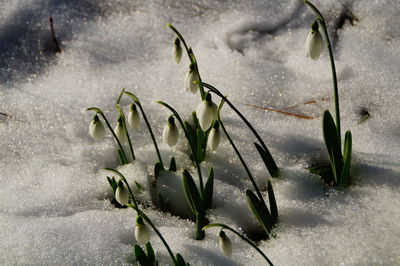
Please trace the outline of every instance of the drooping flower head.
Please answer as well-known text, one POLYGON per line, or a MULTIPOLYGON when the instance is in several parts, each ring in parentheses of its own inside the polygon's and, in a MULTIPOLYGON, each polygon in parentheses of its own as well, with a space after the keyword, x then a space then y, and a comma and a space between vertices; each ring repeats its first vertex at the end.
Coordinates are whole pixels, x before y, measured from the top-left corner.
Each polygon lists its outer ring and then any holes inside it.
POLYGON ((206 95, 205 99, 200 103, 196 111, 196 115, 198 118, 200 126, 203 131, 207 131, 210 127, 211 126, 213 121, 217 119, 217 112, 218 108, 216 104, 212 101, 211 94, 208 92, 206 95))
POLYGON ((117 137, 121 143, 122 144, 124 144, 128 142, 125 129, 123 123, 123 118, 121 115, 118 120, 117 124, 114 130, 115 133, 117 137))
POLYGON ((195 95, 199 87, 199 85, 194 83, 199 81, 198 73, 192 63, 189 68, 189 70, 186 75, 185 82, 185 91, 189 92, 189 91, 195 95))
POLYGON ((89 132, 90 136, 97 140, 103 140, 105 137, 105 129, 103 124, 99 119, 98 115, 96 113, 93 118, 89 126, 89 132))
POLYGON ((225 233, 223 230, 220 230, 219 235, 219 243, 220 249, 223 254, 227 256, 231 256, 233 248, 232 243, 230 239, 225 233))
POLYGON ((138 242, 143 245, 147 244, 149 242, 151 234, 148 228, 145 224, 142 217, 138 215, 137 220, 136 218, 135 237, 137 241, 138 242))
POLYGON ((323 39, 319 31, 318 21, 316 20, 315 20, 312 25, 309 33, 306 40, 306 44, 305 48, 307 56, 313 59, 313 60, 317 60, 321 54, 323 50, 323 39))
POLYGON ((167 124, 164 128, 162 138, 163 136, 163 142, 167 144, 171 147, 177 144, 177 143, 179 139, 179 132, 177 127, 173 116, 171 116, 168 118, 168 122, 167 124))
POLYGON ((207 143, 208 150, 215 151, 219 145, 220 141, 220 137, 219 122, 218 120, 215 120, 212 128, 209 133, 207 143))
POLYGON ((134 103, 130 105, 130 109, 128 115, 128 123, 131 128, 135 130, 138 129, 140 122, 140 117, 135 104, 134 103))
POLYGON ((115 198, 118 202, 119 204, 123 205, 127 205, 129 201, 129 192, 127 188, 125 186, 123 181, 121 180, 119 180, 115 194, 115 198))
POLYGON ((173 56, 177 64, 178 63, 179 63, 181 59, 182 55, 182 48, 180 43, 180 39, 178 37, 174 40, 173 51, 173 56))

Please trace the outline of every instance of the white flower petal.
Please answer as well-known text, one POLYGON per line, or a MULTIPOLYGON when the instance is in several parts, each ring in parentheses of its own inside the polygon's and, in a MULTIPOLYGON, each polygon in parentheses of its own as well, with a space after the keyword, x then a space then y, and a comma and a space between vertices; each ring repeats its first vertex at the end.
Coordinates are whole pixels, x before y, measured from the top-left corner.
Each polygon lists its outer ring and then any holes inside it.
POLYGON ((196 71, 194 70, 189 70, 186 75, 185 80, 185 91, 187 92, 191 92, 195 95, 199 87, 199 85, 194 83, 194 81, 199 81, 199 79, 196 71))
POLYGON ((163 132, 163 142, 167 144, 171 147, 177 144, 177 143, 179 139, 179 132, 177 126, 174 124, 167 124, 164 129, 163 132))
POLYGON ((220 236, 219 239, 219 243, 220 249, 223 254, 227 256, 231 256, 232 254, 233 248, 231 240, 224 234, 224 236, 220 236))
POLYGON ((306 44, 305 48, 307 56, 313 59, 313 60, 317 60, 321 54, 323 50, 323 39, 318 29, 317 31, 310 30, 306 40, 306 44))
POLYGON ((117 137, 121 143, 122 144, 124 144, 128 142, 124 127, 123 127, 122 123, 118 122, 114 130, 115 133, 117 137))
POLYGON ((182 55, 182 48, 180 44, 179 45, 175 44, 174 43, 173 50, 173 56, 177 64, 178 63, 179 63, 181 59, 182 55))
POLYGON ((220 133, 219 129, 212 128, 210 131, 207 142, 207 146, 209 150, 214 151, 216 150, 219 145, 220 141, 220 133))
POLYGON ((120 203, 122 205, 127 205, 127 204, 129 200, 129 192, 127 188, 123 185, 122 186, 118 186, 115 193, 115 197, 119 204, 120 203))
POLYGON ((140 122, 140 118, 139 114, 137 110, 130 110, 128 116, 128 123, 131 128, 135 130, 138 129, 140 122))
POLYGON ((145 224, 136 224, 135 231, 135 237, 137 241, 138 242, 143 245, 147 244, 149 242, 151 234, 148 228, 145 224))
POLYGON ((98 120, 96 121, 93 119, 90 124, 89 127, 89 132, 90 136, 97 140, 103 140, 105 137, 105 129, 103 124, 98 120))
POLYGON ((214 102, 207 103, 207 101, 203 100, 205 101, 201 102, 196 111, 196 115, 199 120, 200 127, 201 127, 203 131, 205 131, 209 129, 212 124, 212 123, 217 117, 217 110, 218 108, 214 102))

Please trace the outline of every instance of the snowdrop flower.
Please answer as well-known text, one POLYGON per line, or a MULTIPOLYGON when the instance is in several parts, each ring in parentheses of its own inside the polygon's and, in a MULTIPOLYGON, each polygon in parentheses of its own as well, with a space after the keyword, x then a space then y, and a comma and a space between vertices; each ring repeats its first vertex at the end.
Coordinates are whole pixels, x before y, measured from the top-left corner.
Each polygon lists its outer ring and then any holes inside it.
POLYGON ((186 74, 185 83, 185 89, 188 93, 189 91, 192 92, 194 95, 197 92, 199 85, 194 83, 195 81, 199 81, 199 78, 197 73, 193 65, 194 64, 191 64, 188 73, 186 74))
POLYGON ((144 245, 148 243, 150 239, 150 232, 148 228, 144 223, 143 218, 140 216, 138 216, 136 220, 135 235, 136 241, 143 245, 144 245))
POLYGON ((227 256, 231 256, 232 254, 233 246, 232 248, 232 243, 230 239, 225 233, 222 229, 219 234, 219 243, 220 249, 223 254, 227 256))
POLYGON ((96 114, 93 118, 89 126, 89 132, 90 136, 97 140, 103 140, 105 137, 105 130, 104 126, 100 120, 99 119, 98 115, 96 114))
POLYGON ((219 145, 220 141, 220 135, 219 124, 218 120, 216 120, 211 130, 210 130, 207 142, 207 146, 209 150, 214 151, 216 150, 219 145))
POLYGON ((117 137, 121 143, 122 144, 124 144, 128 142, 125 130, 123 124, 122 117, 120 116, 118 120, 117 124, 114 130, 115 133, 117 137))
POLYGON ((127 204, 129 200, 129 192, 127 188, 125 186, 122 180, 119 180, 115 194, 115 197, 119 204, 123 205, 127 205, 127 204))
POLYGON ((200 127, 201 127, 203 131, 205 131, 209 129, 212 124, 212 123, 217 117, 217 110, 218 108, 216 104, 212 101, 210 93, 207 93, 205 99, 199 105, 196 111, 196 115, 199 120, 200 127))
POLYGON ((131 104, 128 116, 128 123, 131 128, 135 130, 138 129, 140 120, 139 114, 137 110, 135 103, 131 104))
POLYGON ((163 142, 167 144, 171 147, 177 144, 179 137, 179 132, 174 120, 173 116, 170 116, 168 119, 168 124, 164 127, 162 138, 163 136, 163 142))
POLYGON ((317 20, 315 20, 312 25, 309 33, 306 40, 306 44, 305 48, 307 56, 313 59, 313 60, 317 60, 321 54, 323 50, 323 39, 318 29, 318 24, 317 20))
POLYGON ((182 55, 182 48, 180 43, 180 39, 178 38, 176 38, 174 42, 173 51, 173 56, 177 64, 178 63, 179 63, 181 59, 182 55))

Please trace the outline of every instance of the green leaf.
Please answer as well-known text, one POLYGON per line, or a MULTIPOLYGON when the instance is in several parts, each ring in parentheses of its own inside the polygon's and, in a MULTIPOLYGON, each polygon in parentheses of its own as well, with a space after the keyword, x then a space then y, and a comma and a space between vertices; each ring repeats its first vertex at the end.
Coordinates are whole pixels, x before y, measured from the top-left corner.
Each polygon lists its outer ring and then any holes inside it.
POLYGON ((145 253, 139 245, 135 244, 134 247, 134 251, 135 257, 139 264, 143 266, 147 266, 148 264, 147 257, 145 253))
POLYGON ((146 245, 147 261, 149 264, 154 265, 156 264, 156 259, 154 251, 151 244, 150 243, 149 241, 146 245))
POLYGON ((177 168, 176 163, 176 161, 174 157, 172 157, 170 162, 169 171, 171 171, 176 172, 177 168))
POLYGON ((183 172, 183 186, 186 198, 187 198, 188 202, 191 207, 193 214, 200 213, 204 213, 204 206, 196 185, 192 177, 189 172, 185 169, 183 172))
POLYGON ((268 180, 268 184, 267 187, 269 200, 271 213, 271 216, 274 223, 277 221, 278 217, 278 210, 276 201, 273 189, 272 184, 270 180, 268 180))
POLYGON ((203 153, 204 155, 203 148, 205 146, 201 145, 203 144, 203 140, 204 136, 203 135, 204 133, 199 127, 196 131, 196 161, 199 163, 201 163, 204 159, 203 153))
POLYGON ((274 223, 272 218, 268 210, 263 201, 260 201, 256 195, 250 190, 246 190, 246 196, 247 202, 251 210, 263 228, 265 232, 266 232, 268 236, 270 232, 274 223))
POLYGON ((340 185, 345 186, 349 186, 350 184, 350 168, 352 153, 352 135, 350 131, 347 131, 345 135, 344 150, 344 162, 343 169, 341 175, 341 181, 340 185))
POLYGON ((331 161, 331 165, 334 175, 336 183, 339 183, 341 175, 342 169, 342 157, 340 144, 338 131, 330 112, 326 109, 323 116, 323 131, 324 139, 327 149, 330 161, 331 161))
POLYGON ((214 172, 212 167, 211 167, 205 187, 204 191, 205 197, 204 201, 205 209, 207 209, 211 208, 212 204, 213 193, 214 177, 214 172))
POLYGON ((164 170, 163 169, 163 167, 160 162, 158 162, 155 164, 154 171, 154 175, 155 179, 157 179, 159 175, 160 171, 164 170))
POLYGON ((308 171, 313 174, 317 175, 324 179, 327 183, 328 182, 333 180, 334 176, 331 165, 329 164, 322 164, 324 165, 320 165, 308 168, 308 171))
POLYGON ((117 188, 117 183, 114 177, 111 178, 107 176, 107 179, 111 187, 112 187, 113 193, 115 196, 115 192, 117 188))
POLYGON ((183 258, 179 253, 177 253, 176 258, 175 266, 184 266, 188 265, 188 263, 187 265, 183 258))
POLYGON ((258 143, 254 143, 254 144, 262 159, 271 177, 275 178, 279 177, 279 169, 276 164, 273 158, 268 149, 263 149, 258 143))
POLYGON ((124 153, 119 147, 117 150, 118 157, 121 165, 124 165, 128 163, 128 162, 124 153))

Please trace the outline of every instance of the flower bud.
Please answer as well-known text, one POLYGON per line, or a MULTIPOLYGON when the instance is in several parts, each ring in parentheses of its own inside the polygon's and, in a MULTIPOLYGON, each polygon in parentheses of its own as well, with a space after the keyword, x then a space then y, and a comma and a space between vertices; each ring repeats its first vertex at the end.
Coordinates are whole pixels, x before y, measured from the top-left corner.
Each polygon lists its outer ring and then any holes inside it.
POLYGON ((105 130, 104 126, 100 120, 99 119, 98 115, 96 114, 93 118, 89 126, 89 132, 90 136, 97 140, 103 140, 105 137, 105 130))
POLYGON ((131 104, 128 116, 128 123, 131 128, 135 130, 138 129, 140 121, 140 117, 135 104, 131 104))
POLYGON ((115 194, 115 198, 118 202, 119 204, 123 205, 127 205, 129 200, 129 192, 127 188, 125 186, 122 180, 119 180, 115 194))
POLYGON ((197 92, 199 85, 194 83, 196 80, 198 83, 199 79, 198 75, 193 65, 192 63, 188 72, 186 75, 185 82, 185 91, 189 92, 189 91, 193 93, 194 95, 197 92))
POLYGON ((221 252, 226 256, 231 256, 232 254, 233 246, 232 248, 232 243, 230 239, 225 233, 222 229, 219 234, 219 244, 221 252))
POLYGON ((204 99, 199 105, 196 111, 196 115, 199 121, 200 126, 204 132, 205 131, 208 130, 212 124, 212 123, 216 118, 217 120, 217 110, 218 108, 216 104, 212 101, 210 92, 209 94, 208 92, 206 95, 205 101, 204 99))
POLYGON ((149 242, 151 234, 148 228, 144 223, 143 218, 140 216, 138 216, 136 220, 135 235, 137 242, 143 245, 147 244, 149 242))
POLYGON ((171 147, 177 144, 177 143, 179 139, 179 132, 174 120, 173 116, 170 116, 168 119, 168 124, 164 127, 162 138, 163 136, 163 142, 167 144, 171 147))
POLYGON ((114 130, 115 133, 117 137, 121 143, 122 144, 124 144, 128 142, 124 126, 123 125, 122 117, 120 116, 118 120, 117 124, 114 130))
POLYGON ((182 55, 182 48, 180 43, 180 39, 178 38, 176 38, 174 42, 173 51, 173 56, 177 64, 178 63, 179 63, 181 59, 182 55))
POLYGON ((313 60, 317 60, 321 54, 323 50, 323 39, 319 31, 318 27, 318 23, 319 22, 315 21, 314 22, 306 40, 306 44, 305 48, 307 56, 313 59, 313 60))
POLYGON ((208 150, 215 151, 219 145, 220 141, 220 136, 219 123, 217 119, 209 133, 207 143, 208 150))

